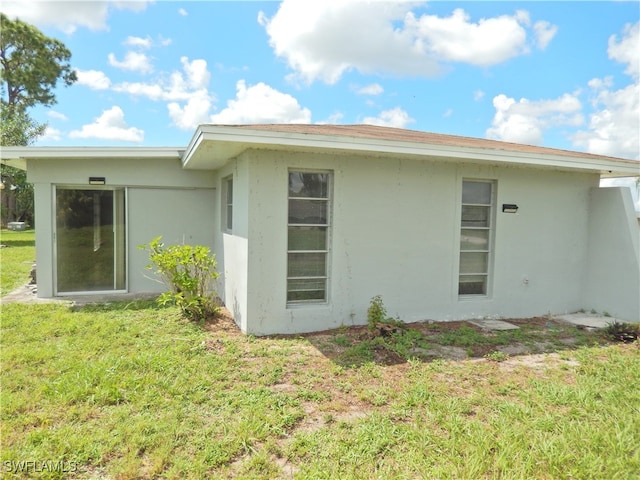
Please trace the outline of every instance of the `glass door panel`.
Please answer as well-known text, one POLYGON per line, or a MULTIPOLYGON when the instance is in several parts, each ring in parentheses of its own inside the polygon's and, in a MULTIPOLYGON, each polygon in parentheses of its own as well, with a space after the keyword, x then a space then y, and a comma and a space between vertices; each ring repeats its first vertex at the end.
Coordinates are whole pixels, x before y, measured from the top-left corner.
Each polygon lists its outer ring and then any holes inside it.
POLYGON ((126 289, 125 218, 125 189, 84 189, 56 188, 56 289, 58 293, 121 290, 126 289))

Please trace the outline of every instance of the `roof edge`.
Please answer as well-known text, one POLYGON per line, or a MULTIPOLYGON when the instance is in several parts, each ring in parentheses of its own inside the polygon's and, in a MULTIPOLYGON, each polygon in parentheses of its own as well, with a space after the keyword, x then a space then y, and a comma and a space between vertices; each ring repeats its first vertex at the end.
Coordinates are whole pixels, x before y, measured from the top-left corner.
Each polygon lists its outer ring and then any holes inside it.
MULTIPOLYGON (((542 147, 527 146, 521 150, 510 149, 506 147, 520 144, 492 141, 496 146, 474 146, 433 143, 427 141, 400 139, 374 138, 369 136, 296 131, 274 125, 272 129, 257 128, 247 125, 238 126, 205 124, 199 126, 189 146, 188 157, 193 157, 201 144, 206 141, 234 143, 244 143, 248 149, 252 146, 273 147, 279 146, 364 151, 391 154, 395 153, 422 156, 497 162, 503 164, 514 164, 544 167, 555 167, 598 172, 603 176, 640 176, 640 162, 632 160, 586 153, 542 147), (497 148, 502 145, 506 148, 497 148)), ((471 138, 447 135, 451 138, 471 138)), ((186 166, 187 155, 182 166, 186 166)))

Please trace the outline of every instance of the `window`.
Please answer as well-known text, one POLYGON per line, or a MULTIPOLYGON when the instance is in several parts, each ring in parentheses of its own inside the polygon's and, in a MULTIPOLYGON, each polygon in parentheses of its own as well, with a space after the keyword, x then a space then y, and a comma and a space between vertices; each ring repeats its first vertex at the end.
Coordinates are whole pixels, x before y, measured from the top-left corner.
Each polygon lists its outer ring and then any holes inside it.
POLYGON ((222 193, 221 197, 222 207, 222 227, 224 231, 231 232, 233 225, 233 177, 231 176, 222 180, 222 193))
POLYGON ((288 178, 288 227, 287 304, 327 302, 328 259, 330 217, 330 202, 331 172, 290 171, 288 178))
POLYGON ((487 295, 489 273, 491 262, 492 249, 493 211, 494 183, 486 181, 463 181, 462 197, 460 246, 459 283, 459 295, 487 295))

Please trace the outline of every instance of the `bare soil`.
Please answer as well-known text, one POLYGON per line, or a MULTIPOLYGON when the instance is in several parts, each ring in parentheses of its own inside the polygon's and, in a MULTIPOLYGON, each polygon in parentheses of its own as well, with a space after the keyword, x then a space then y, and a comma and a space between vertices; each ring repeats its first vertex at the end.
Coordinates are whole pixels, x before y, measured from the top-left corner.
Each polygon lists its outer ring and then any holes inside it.
MULTIPOLYGON (((444 360, 461 360, 487 357, 498 352, 503 353, 502 359, 519 356, 544 354, 577 348, 582 345, 589 345, 613 343, 616 339, 609 338, 602 331, 580 329, 561 321, 546 317, 531 317, 533 318, 505 319, 501 320, 519 326, 517 340, 496 344, 495 339, 501 333, 484 329, 467 321, 436 322, 432 321, 409 323, 400 327, 390 326, 374 331, 369 330, 367 325, 352 326, 309 333, 271 335, 263 338, 279 339, 300 338, 307 340, 318 352, 338 364, 346 364, 343 357, 346 351, 366 342, 374 363, 387 366, 407 363, 407 355, 401 355, 393 349, 392 341, 393 335, 401 335, 412 330, 418 332, 429 346, 425 347, 415 347, 409 351, 410 357, 423 361, 444 360), (452 336, 469 334, 471 330, 477 342, 461 346, 450 343, 452 336), (388 341, 371 341, 384 336, 388 341), (447 334, 448 341, 443 341, 443 334, 447 334)), ((222 334, 226 337, 244 336, 228 312, 224 308, 220 318, 205 323, 205 328, 215 334, 222 334)))

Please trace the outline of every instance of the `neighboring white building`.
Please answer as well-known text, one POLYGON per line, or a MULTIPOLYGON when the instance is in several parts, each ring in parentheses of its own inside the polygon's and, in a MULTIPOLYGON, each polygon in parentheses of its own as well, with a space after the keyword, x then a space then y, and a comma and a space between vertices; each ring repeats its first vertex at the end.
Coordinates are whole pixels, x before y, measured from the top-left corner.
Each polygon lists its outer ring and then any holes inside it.
POLYGON ((218 257, 220 296, 242 330, 254 334, 306 332, 366 322, 366 311, 372 296, 381 295, 390 314, 408 322, 493 317, 515 318, 595 309, 627 321, 640 321, 640 235, 629 188, 599 188, 600 178, 640 176, 639 162, 583 153, 447 135, 363 125, 202 125, 186 148, 154 148, 4 147, 2 161, 23 166, 35 188, 36 243, 39 297, 87 293, 160 292, 164 287, 149 275, 147 254, 136 247, 161 234, 165 243, 207 244, 218 257))

